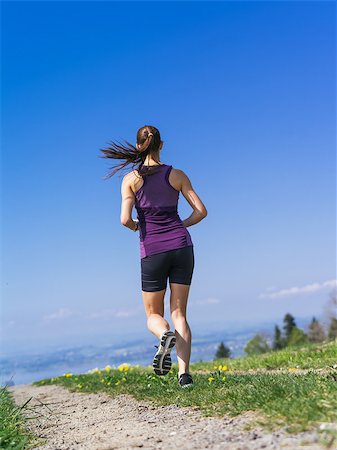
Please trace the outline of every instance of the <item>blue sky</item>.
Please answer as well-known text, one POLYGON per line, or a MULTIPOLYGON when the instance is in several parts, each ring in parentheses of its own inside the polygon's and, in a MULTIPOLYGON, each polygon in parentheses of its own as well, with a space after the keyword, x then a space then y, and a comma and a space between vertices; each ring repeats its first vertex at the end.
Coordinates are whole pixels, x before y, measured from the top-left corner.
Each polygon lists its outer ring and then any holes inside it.
MULTIPOLYGON (((119 224, 121 175, 103 181, 111 163, 98 157, 110 139, 134 142, 138 128, 148 123, 158 127, 165 142, 160 159, 186 172, 208 211, 207 219, 189 228, 195 248, 195 267, 188 308, 191 329, 196 332, 273 320, 280 322, 286 312, 305 317, 321 314, 336 280, 335 41, 335 2, 2 2, 2 215, 3 289, 1 311, 3 350, 30 346, 35 349, 54 343, 125 337, 148 332, 141 298, 139 236, 119 224)), ((193 211, 181 195, 179 214, 183 220, 193 211)), ((165 309, 168 314, 169 291, 165 298, 165 309)))

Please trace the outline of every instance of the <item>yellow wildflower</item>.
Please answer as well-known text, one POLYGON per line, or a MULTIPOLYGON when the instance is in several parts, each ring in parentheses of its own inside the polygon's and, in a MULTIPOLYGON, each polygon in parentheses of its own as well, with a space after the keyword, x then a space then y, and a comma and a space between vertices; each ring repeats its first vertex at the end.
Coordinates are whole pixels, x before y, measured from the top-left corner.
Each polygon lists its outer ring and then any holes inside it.
POLYGON ((213 369, 217 369, 217 366, 213 366, 213 369))
POLYGON ((223 371, 229 370, 227 369, 229 368, 225 365, 219 365, 218 368, 218 370, 223 371))
POLYGON ((108 365, 105 367, 105 371, 109 372, 110 370, 111 372, 111 367, 112 366, 108 365))
POLYGON ((226 380, 226 376, 223 376, 222 379, 224 382, 226 380))
POLYGON ((128 371, 130 366, 129 365, 128 363, 124 363, 120 365, 119 364, 118 369, 120 371, 128 371))
POLYGON ((126 377, 123 377, 122 380, 125 381, 126 381, 126 377))
POLYGON ((213 377, 208 377, 208 381, 211 382, 216 378, 213 377))
POLYGON ((104 378, 100 381, 103 383, 105 382, 104 378))
POLYGON ((72 377, 72 373, 65 373, 64 376, 67 377, 72 377))
POLYGON ((107 384, 108 385, 112 384, 111 383, 110 380, 107 384))
POLYGON ((116 380, 118 381, 114 384, 116 385, 120 384, 120 380, 116 380))

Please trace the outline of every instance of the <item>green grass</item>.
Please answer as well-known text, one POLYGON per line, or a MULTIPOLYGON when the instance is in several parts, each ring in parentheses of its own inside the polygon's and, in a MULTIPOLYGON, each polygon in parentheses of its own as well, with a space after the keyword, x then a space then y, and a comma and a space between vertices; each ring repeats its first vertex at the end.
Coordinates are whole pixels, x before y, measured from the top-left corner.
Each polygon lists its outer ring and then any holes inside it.
POLYGON ((256 411, 266 415, 260 424, 270 429, 272 425, 289 424, 289 431, 298 431, 309 429, 311 425, 320 422, 333 422, 337 420, 337 374, 319 375, 312 373, 301 375, 293 373, 285 374, 242 375, 226 374, 223 381, 224 372, 214 371, 208 375, 194 374, 195 387, 185 391, 178 386, 176 369, 171 369, 171 373, 164 377, 159 377, 146 370, 132 367, 126 373, 115 370, 107 372, 103 370, 99 373, 91 374, 74 375, 68 378, 63 376, 47 380, 41 380, 35 384, 39 385, 56 383, 65 386, 71 390, 86 392, 92 392, 105 391, 114 396, 123 393, 128 393, 140 400, 151 400, 159 405, 168 405, 173 403, 179 406, 198 406, 206 416, 219 415, 235 416, 245 411, 256 411), (211 374, 214 380, 208 381, 211 374))
POLYGON ((260 417, 260 424, 270 429, 278 425, 286 425, 289 431, 303 431, 323 422, 337 422, 337 370, 331 366, 336 363, 337 342, 331 342, 323 345, 310 345, 296 349, 288 349, 252 357, 216 360, 211 362, 191 364, 190 371, 194 376, 194 388, 187 390, 181 389, 177 383, 178 366, 174 363, 169 374, 164 377, 159 377, 154 374, 151 366, 146 367, 132 366, 126 372, 115 369, 107 371, 103 369, 98 373, 72 375, 41 380, 33 384, 39 385, 57 383, 65 386, 70 389, 85 392, 105 391, 112 395, 127 393, 138 399, 150 400, 159 405, 197 406, 206 415, 227 415, 234 416, 246 411, 256 411, 260 417), (319 374, 312 370, 305 374, 298 374, 294 372, 275 374, 237 374, 224 370, 218 370, 219 363, 233 369, 293 367, 308 368, 328 368, 327 374, 319 374), (197 373, 201 369, 208 373, 197 373))
MULTIPOLYGON (((178 365, 174 363, 169 374, 164 377, 155 376, 151 366, 144 367, 127 365, 119 369, 99 369, 95 373, 71 374, 41 380, 32 384, 36 385, 59 384, 72 391, 87 392, 96 392, 103 391, 113 396, 123 393, 129 394, 140 400, 152 401, 156 405, 166 405, 175 404, 181 407, 192 406, 199 408, 205 416, 235 416, 246 411, 256 412, 255 425, 261 425, 270 431, 284 425, 289 432, 298 432, 318 428, 321 423, 337 423, 337 341, 318 345, 308 345, 298 348, 290 348, 253 357, 246 357, 234 359, 221 359, 208 362, 190 364, 190 371, 193 375, 195 385, 189 389, 181 389, 177 382, 178 365), (244 370, 262 368, 270 369, 285 368, 295 368, 309 369, 307 373, 301 374, 292 371, 277 374, 265 372, 253 374, 249 372, 237 374, 224 369, 224 365, 231 370, 239 369, 244 370), (316 373, 317 368, 326 368, 326 373, 316 373)), ((336 433, 331 432, 328 448, 332 448, 333 443, 337 442, 336 433)))
MULTIPOLYGON (((273 369, 290 368, 294 367, 304 369, 312 369, 325 368, 337 364, 337 345, 336 341, 319 344, 308 344, 298 347, 288 347, 282 350, 267 353, 255 356, 247 356, 233 359, 227 358, 213 360, 214 365, 225 364, 230 368, 234 370, 243 370, 263 368, 268 369, 273 369)), ((193 363, 193 370, 209 369, 212 364, 208 362, 193 363)))
POLYGON ((14 401, 12 394, 6 387, 0 387, 0 448, 2 449, 15 450, 28 449, 35 445, 39 440, 28 430, 26 425, 28 419, 23 414, 23 409, 27 407, 30 399, 21 406, 17 406, 14 401))

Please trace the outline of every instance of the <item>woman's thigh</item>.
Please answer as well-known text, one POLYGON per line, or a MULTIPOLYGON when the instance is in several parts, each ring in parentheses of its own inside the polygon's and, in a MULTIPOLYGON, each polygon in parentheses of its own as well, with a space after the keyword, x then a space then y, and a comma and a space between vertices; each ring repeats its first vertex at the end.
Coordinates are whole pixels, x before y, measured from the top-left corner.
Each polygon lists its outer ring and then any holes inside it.
POLYGON ((186 315, 186 306, 191 282, 194 268, 194 255, 193 246, 189 246, 149 256, 141 259, 141 273, 143 302, 147 316, 155 313, 164 316, 164 299, 167 287, 167 280, 169 277, 171 294, 170 303, 171 315, 180 314, 186 315))
POLYGON ((187 246, 175 250, 172 253, 172 260, 170 264, 169 272, 168 274, 170 283, 174 283, 187 285, 191 284, 194 268, 195 263, 194 254, 194 250, 193 246, 187 246))
POLYGON ((167 280, 171 264, 172 255, 172 251, 167 251, 145 257, 141 259, 141 277, 142 291, 147 292, 156 292, 161 291, 166 289, 167 285, 167 280))
POLYGON ((151 255, 141 259, 141 274, 142 294, 145 311, 148 317, 151 314, 159 314, 164 317, 164 299, 167 286, 168 270, 169 272, 171 257, 171 252, 164 252, 152 255, 151 255))
POLYGON ((182 316, 186 318, 186 312, 187 304, 194 268, 195 261, 194 258, 194 252, 193 245, 176 250, 170 267, 169 275, 171 295, 170 296, 170 307, 172 319, 182 316))
POLYGON ((164 300, 166 289, 163 290, 154 292, 152 292, 142 291, 143 302, 145 310, 146 316, 148 317, 152 314, 158 314, 164 317, 164 300))
POLYGON ((188 297, 189 297, 190 285, 186 285, 177 283, 170 283, 170 288, 171 292, 170 297, 170 311, 173 322, 175 318, 183 317, 186 318, 186 313, 188 297))

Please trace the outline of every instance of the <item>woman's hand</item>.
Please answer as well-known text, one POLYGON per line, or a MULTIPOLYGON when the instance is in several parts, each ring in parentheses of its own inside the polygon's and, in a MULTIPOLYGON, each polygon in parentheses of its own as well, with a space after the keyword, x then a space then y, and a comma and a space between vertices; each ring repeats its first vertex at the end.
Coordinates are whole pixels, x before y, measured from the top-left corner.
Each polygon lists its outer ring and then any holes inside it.
POLYGON ((139 223, 138 219, 134 220, 132 219, 130 219, 122 223, 124 226, 130 229, 135 232, 138 231, 139 227, 139 223))
POLYGON ((140 220, 136 219, 134 221, 135 226, 134 231, 136 231, 134 232, 139 231, 139 221, 140 220))

